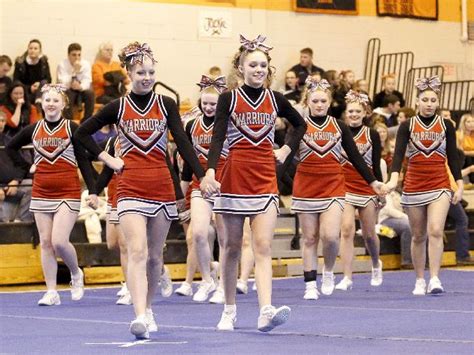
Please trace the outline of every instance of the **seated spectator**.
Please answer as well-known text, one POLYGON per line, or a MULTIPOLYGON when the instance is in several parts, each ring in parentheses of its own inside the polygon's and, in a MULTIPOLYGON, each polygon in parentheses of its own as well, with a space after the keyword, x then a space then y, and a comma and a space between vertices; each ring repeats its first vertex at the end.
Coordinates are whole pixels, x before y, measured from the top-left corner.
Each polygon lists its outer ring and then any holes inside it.
POLYGON ((32 179, 24 179, 24 174, 23 170, 18 168, 10 158, 6 152, 5 147, 12 138, 3 133, 6 125, 6 114, 2 111, 0 111, 0 196, 0 222, 8 222, 17 221, 32 222, 33 218, 29 208, 31 199, 32 179))
POLYGON ((300 52, 300 60, 299 64, 294 65, 290 70, 296 73, 298 80, 298 86, 302 88, 305 84, 306 78, 313 73, 318 72, 322 75, 324 75, 324 70, 321 68, 313 64, 313 50, 310 48, 303 48, 300 52))
POLYGON ((38 119, 38 115, 35 106, 31 105, 26 98, 26 90, 22 83, 15 81, 8 91, 5 104, 0 106, 0 110, 4 112, 6 116, 6 126, 4 130, 5 134, 11 136, 15 135, 18 131, 30 124, 35 123, 38 119))
POLYGON ((27 51, 21 56, 16 59, 15 64, 14 75, 13 77, 15 81, 20 81, 27 89, 30 103, 35 104, 40 104, 41 100, 41 87, 47 83, 51 83, 51 75, 47 56, 42 54, 42 47, 41 42, 37 39, 32 39, 28 44, 27 51))
POLYGON ((11 70, 12 64, 11 58, 6 55, 0 55, 0 105, 4 104, 6 99, 8 90, 12 84, 12 80, 9 76, 8 78, 8 72, 11 70))
POLYGON ((403 210, 400 203, 400 195, 397 191, 393 191, 385 196, 386 203, 380 210, 378 216, 378 223, 385 226, 392 228, 400 238, 401 266, 402 269, 413 269, 411 257, 411 242, 412 236, 407 214, 403 210))
POLYGON ((402 93, 396 90, 395 91, 396 85, 396 80, 394 74, 387 74, 382 77, 382 91, 378 93, 374 96, 373 102, 374 108, 381 107, 383 106, 384 98, 389 95, 393 95, 397 96, 400 102, 400 106, 403 107, 405 106, 405 101, 402 93))
POLYGON ((66 118, 71 119, 73 118, 73 106, 78 106, 81 111, 83 102, 85 107, 83 121, 93 114, 94 106, 94 93, 91 89, 91 84, 92 80, 90 63, 85 60, 81 59, 82 47, 77 43, 73 43, 68 46, 68 58, 64 59, 58 66, 57 71, 58 83, 62 84, 67 87, 66 93, 69 100, 69 105, 65 110, 64 114, 66 118))
POLYGON ((388 168, 391 164, 392 160, 392 155, 390 151, 390 147, 388 137, 388 129, 386 125, 382 123, 379 122, 374 124, 373 129, 374 129, 379 133, 382 150, 382 159, 384 159, 388 168))
POLYGON ((222 75, 222 71, 220 67, 216 66, 212 66, 209 70, 209 75, 214 78, 222 75))
POLYGON ((339 79, 339 75, 337 71, 335 70, 328 70, 323 73, 322 78, 327 80, 333 89, 337 87, 339 82, 338 77, 339 79))
MULTIPOLYGON (((470 114, 465 114, 461 116, 461 117, 457 131, 457 138, 458 148, 464 153, 465 159, 463 166, 465 168, 469 167, 474 164, 474 117, 470 114)), ((474 183, 474 174, 469 174, 469 179, 471 183, 474 183)))
POLYGON ((406 121, 410 118, 416 115, 416 111, 409 107, 402 107, 398 112, 396 119, 397 123, 395 126, 389 127, 388 131, 389 133, 389 137, 396 137, 397 132, 400 125, 402 123, 406 121))
POLYGON ((372 107, 373 107, 373 105, 372 101, 369 96, 369 88, 367 80, 363 79, 359 79, 357 80, 356 80, 353 86, 353 90, 357 92, 362 93, 368 96, 369 98, 369 106, 372 107))
POLYGON ((118 61, 113 61, 113 45, 109 42, 105 42, 100 45, 96 60, 92 66, 92 85, 97 103, 106 104, 122 96, 125 91, 125 86, 129 84, 130 80, 125 70, 118 61))
MULTIPOLYGON (((456 261, 458 265, 474 265, 474 258, 470 256, 469 249, 470 244, 469 221, 467 214, 461 202, 456 203, 458 204, 450 204, 448 212, 448 216, 454 223, 456 239, 455 247, 456 255, 456 261)), ((474 166, 471 166, 462 170, 462 175, 466 176, 470 174, 474 171, 474 166)), ((451 174, 450 175, 451 188, 456 192, 457 186, 451 174)))
POLYGON ((344 111, 345 111, 346 105, 345 97, 349 90, 352 89, 352 85, 354 84, 355 76, 353 70, 346 70, 340 72, 339 77, 337 84, 334 89, 333 96, 332 104, 330 112, 331 115, 340 120, 344 111))
POLYGON ((283 95, 293 104, 299 103, 301 98, 301 91, 298 87, 298 79, 295 72, 291 70, 290 70, 286 72, 285 81, 285 85, 284 90, 282 90, 283 95))
POLYGON ((398 112, 400 109, 400 102, 399 98, 395 95, 386 95, 383 100, 382 106, 374 109, 373 112, 381 115, 385 117, 385 123, 387 127, 391 127, 396 125, 396 119, 398 112))

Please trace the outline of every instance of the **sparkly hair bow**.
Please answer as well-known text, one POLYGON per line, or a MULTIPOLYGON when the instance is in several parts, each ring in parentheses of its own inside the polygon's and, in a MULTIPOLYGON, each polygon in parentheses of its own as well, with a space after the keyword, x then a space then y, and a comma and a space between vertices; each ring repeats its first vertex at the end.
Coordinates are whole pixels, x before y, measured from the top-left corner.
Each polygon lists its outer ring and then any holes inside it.
POLYGON ((196 84, 201 88, 201 91, 206 89, 210 87, 212 87, 217 90, 219 94, 220 94, 227 89, 225 76, 220 76, 215 79, 213 79, 210 77, 206 75, 202 75, 200 82, 196 84))
POLYGON ((420 91, 424 91, 430 89, 434 91, 435 92, 440 92, 441 82, 438 76, 436 75, 428 78, 421 78, 417 79, 415 84, 416 88, 420 91))
POLYGON ((368 95, 351 90, 349 90, 345 97, 345 101, 348 103, 354 102, 358 102, 366 106, 369 105, 370 101, 368 95))
POLYGON ((56 92, 61 94, 66 92, 67 91, 67 87, 65 85, 61 84, 45 84, 41 89, 41 93, 44 93, 49 91, 52 90, 56 91, 56 92))
POLYGON ((326 79, 322 79, 318 81, 314 80, 311 76, 308 76, 305 82, 306 85, 309 91, 321 90, 324 91, 330 90, 331 86, 327 80, 326 79))
POLYGON ((137 63, 142 64, 144 60, 145 56, 152 60, 153 63, 157 63, 153 56, 153 53, 151 49, 147 43, 144 43, 140 45, 132 45, 128 46, 124 49, 125 55, 125 60, 129 62, 131 66, 137 63))
POLYGON ((246 50, 251 51, 258 50, 256 49, 263 51, 264 53, 268 53, 273 47, 268 46, 263 43, 266 39, 266 37, 261 35, 258 35, 258 37, 252 40, 249 40, 245 38, 241 33, 240 35, 240 42, 241 44, 246 50))

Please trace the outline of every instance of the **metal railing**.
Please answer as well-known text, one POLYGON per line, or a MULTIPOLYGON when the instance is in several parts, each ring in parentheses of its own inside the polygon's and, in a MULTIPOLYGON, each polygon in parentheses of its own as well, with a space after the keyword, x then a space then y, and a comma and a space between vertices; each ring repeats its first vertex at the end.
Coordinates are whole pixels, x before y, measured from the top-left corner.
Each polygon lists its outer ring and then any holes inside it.
POLYGON ((364 79, 367 81, 369 90, 369 96, 373 98, 376 78, 376 73, 377 63, 380 52, 381 42, 379 38, 371 38, 368 42, 366 54, 364 74, 364 79))
POLYGON ((410 69, 407 74, 404 91, 403 91, 406 102, 405 106, 408 107, 415 108, 415 103, 417 91, 415 87, 415 83, 416 79, 425 77, 429 77, 435 75, 439 76, 440 80, 443 81, 444 71, 444 66, 439 66, 416 67, 410 69))
POLYGON ((170 92, 174 95, 176 99, 176 103, 179 111, 180 105, 180 96, 178 92, 169 86, 161 82, 156 82, 153 87, 153 91, 156 92, 156 89, 161 86, 162 87, 170 92))
POLYGON ((441 89, 441 98, 440 107, 452 111, 467 111, 472 110, 472 101, 474 97, 474 80, 462 80, 464 81, 459 81, 443 82, 441 89))
POLYGON ((399 52, 395 53, 382 54, 378 57, 374 86, 374 92, 375 94, 382 90, 382 76, 391 73, 395 74, 396 82, 396 90, 403 92, 403 88, 404 89, 408 71, 413 68, 414 56, 414 52, 399 52))

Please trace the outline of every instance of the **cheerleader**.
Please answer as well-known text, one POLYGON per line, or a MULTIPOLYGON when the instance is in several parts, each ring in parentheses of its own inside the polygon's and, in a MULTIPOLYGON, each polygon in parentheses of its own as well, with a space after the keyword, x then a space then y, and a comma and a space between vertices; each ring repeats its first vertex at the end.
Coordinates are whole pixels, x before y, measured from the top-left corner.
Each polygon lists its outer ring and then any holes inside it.
POLYGON ((408 166, 404 182, 401 204, 406 208, 412 233, 411 251, 416 277, 415 287, 412 293, 416 295, 437 294, 444 292, 439 276, 443 250, 443 230, 450 203, 455 204, 461 201, 463 192, 463 183, 457 155, 455 130, 451 122, 440 117, 436 112, 439 106, 439 96, 441 83, 437 76, 419 79, 416 81, 418 114, 400 125, 397 136, 391 176, 388 187, 392 189, 396 188, 403 159, 407 150, 408 166), (428 239, 428 247, 430 278, 427 288, 424 277, 424 271, 426 259, 426 243, 428 239), (446 166, 446 161, 458 187, 457 191, 452 193, 446 166))
POLYGON ((168 133, 169 128, 181 154, 187 160, 198 178, 204 177, 204 172, 183 129, 175 102, 171 98, 153 93, 153 88, 155 81, 155 60, 148 45, 135 42, 124 48, 119 56, 122 63, 126 68, 132 82, 132 90, 130 94, 112 102, 85 122, 77 131, 77 137, 88 150, 115 171, 120 173, 117 190, 117 209, 121 227, 127 241, 128 257, 127 285, 132 296, 136 319, 131 322, 130 331, 138 339, 148 339, 150 331, 156 331, 157 327, 151 307, 154 295, 158 286, 162 268, 163 247, 172 220, 178 219, 173 182, 166 161, 168 133), (106 124, 117 124, 119 129, 119 138, 122 158, 114 157, 99 148, 90 136, 106 124))
MULTIPOLYGON (((372 260, 372 269, 371 286, 379 286, 383 283, 382 263, 379 259, 380 242, 375 230, 377 216, 378 198, 374 191, 361 176, 347 158, 344 150, 342 153, 346 192, 344 210, 342 216, 340 252, 344 275, 343 279, 337 284, 336 289, 345 290, 352 288, 352 264, 354 249, 355 215, 357 209, 361 223, 362 235, 372 260)), ((366 116, 369 100, 367 95, 350 90, 345 97, 346 103, 346 120, 358 150, 365 163, 372 171, 378 181, 383 181, 380 165, 381 155, 381 141, 378 133, 363 124, 363 120, 366 116)))
POLYGON ((201 184, 201 189, 206 196, 220 191, 215 200, 214 211, 223 216, 225 252, 223 262, 223 271, 225 304, 221 319, 217 326, 217 330, 233 330, 236 319, 236 306, 235 302, 238 265, 241 251, 244 220, 249 215, 256 265, 255 270, 260 310, 257 327, 259 331, 267 332, 287 321, 291 309, 286 306, 275 308, 271 303, 272 283, 272 264, 271 245, 278 212, 278 194, 275 162, 283 164, 286 159, 296 148, 304 133, 306 126, 301 117, 282 94, 265 88, 269 83, 272 73, 269 54, 270 47, 264 44, 265 37, 260 36, 251 41, 240 36, 241 46, 233 62, 234 67, 243 77, 244 84, 232 91, 221 94, 218 101, 216 116, 206 175, 201 184), (276 116, 285 118, 295 127, 287 145, 274 151, 273 146, 276 116), (229 155, 222 172, 220 184, 216 179, 216 169, 226 137, 229 145, 229 155))
POLYGON ((47 287, 47 293, 38 301, 38 305, 45 306, 60 305, 61 301, 56 289, 57 269, 57 256, 62 259, 71 272, 71 297, 73 301, 79 301, 84 295, 84 276, 78 265, 77 254, 69 239, 80 209, 81 186, 77 170, 78 166, 89 189, 94 187, 93 169, 83 148, 73 139, 73 135, 78 127, 76 123, 65 119, 62 114, 68 102, 64 87, 57 85, 45 85, 42 89, 42 106, 45 115, 44 119, 26 127, 16 134, 7 146, 8 152, 15 164, 27 171, 34 172, 31 204, 29 209, 33 212, 40 237, 42 267, 47 287), (34 154, 34 164, 30 167, 28 163, 23 159, 18 151, 21 147, 33 142, 34 154))
MULTIPOLYGON (((190 225, 192 237, 202 279, 199 288, 193 297, 193 301, 202 302, 207 300, 211 292, 217 290, 210 303, 223 303, 224 293, 222 287, 217 285, 217 269, 214 265, 213 277, 211 277, 211 252, 208 238, 213 212, 214 198, 203 198, 196 178, 192 179, 192 171, 186 162, 183 168, 182 181, 191 181, 191 221, 190 225)), ((185 130, 203 167, 207 167, 208 154, 211 140, 218 97, 226 88, 224 75, 214 79, 202 74, 201 81, 197 84, 201 89, 199 104, 201 114, 187 122, 185 130)), ((221 152, 217 166, 216 177, 218 182, 228 153, 228 149, 226 144, 221 152)), ((221 216, 217 215, 215 227, 218 239, 223 235, 221 216)), ((224 255, 222 247, 219 254, 224 255)), ((220 247, 223 242, 219 241, 220 247)))
POLYGON ((304 240, 302 248, 305 288, 304 299, 313 300, 318 299, 319 294, 316 281, 317 269, 317 249, 320 238, 323 244, 324 268, 323 266, 321 292, 325 295, 331 295, 334 289, 334 275, 333 270, 338 252, 338 247, 342 214, 345 196, 345 188, 344 175, 342 169, 342 149, 344 149, 348 159, 357 171, 377 194, 384 194, 386 189, 382 183, 377 181, 365 163, 358 151, 350 130, 344 123, 327 114, 331 101, 330 84, 324 79, 317 82, 310 78, 307 82, 307 88, 304 96, 303 105, 307 107, 305 117, 308 127, 300 145, 299 154, 299 162, 294 181, 292 205, 292 210, 298 214, 304 240))

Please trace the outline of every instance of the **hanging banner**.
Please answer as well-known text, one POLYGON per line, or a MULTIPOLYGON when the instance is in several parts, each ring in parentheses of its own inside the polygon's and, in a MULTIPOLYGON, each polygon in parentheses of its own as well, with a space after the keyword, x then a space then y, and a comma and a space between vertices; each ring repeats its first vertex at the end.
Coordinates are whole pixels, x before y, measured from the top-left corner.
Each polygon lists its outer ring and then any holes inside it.
POLYGON ((438 20, 438 0, 377 0, 377 16, 387 16, 407 18, 412 18, 430 20, 438 20))
POLYGON ((230 12, 226 11, 200 11, 199 15, 198 26, 199 38, 230 38, 232 34, 232 16, 230 12))
POLYGON ((294 0, 294 7, 296 12, 318 13, 329 14, 356 15, 357 15, 357 0, 294 0))

